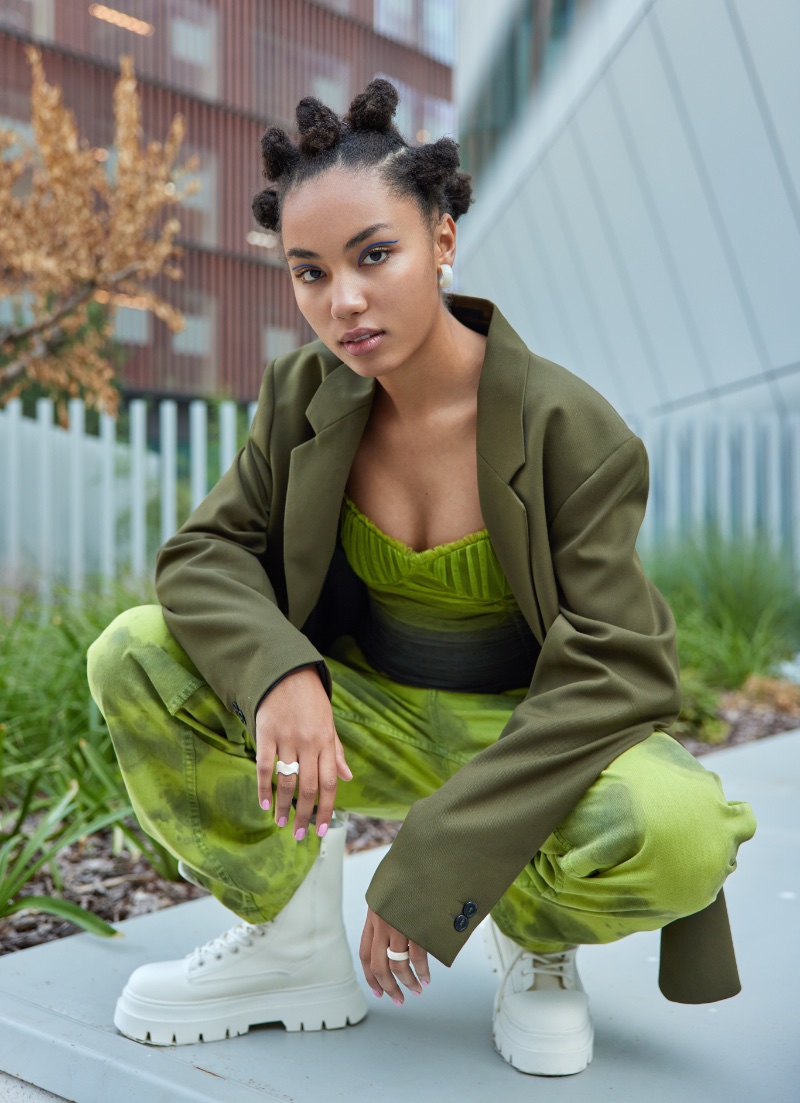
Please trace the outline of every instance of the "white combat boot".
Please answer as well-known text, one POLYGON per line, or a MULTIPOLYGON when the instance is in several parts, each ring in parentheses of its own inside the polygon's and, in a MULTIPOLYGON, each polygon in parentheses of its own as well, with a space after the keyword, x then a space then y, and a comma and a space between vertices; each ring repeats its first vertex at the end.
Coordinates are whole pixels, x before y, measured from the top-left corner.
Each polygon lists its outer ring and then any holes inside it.
POLYGON ((521 1072, 549 1076, 574 1074, 584 1070, 591 1061, 593 1053, 593 1027, 589 1016, 588 999, 583 989, 575 962, 576 947, 560 953, 536 953, 525 950, 503 934, 489 917, 483 926, 487 950, 494 969, 502 978, 495 1001, 493 1020, 493 1035, 495 1047, 504 1059, 521 1072))
POLYGON ((321 843, 319 857, 285 908, 271 922, 254 925, 243 921, 182 959, 145 965, 134 971, 117 1002, 114 1022, 119 1031, 132 1039, 157 1045, 176 1045, 223 1039, 247 1033, 251 1025, 282 1021, 287 1031, 331 1029, 357 1023, 366 1016, 367 1005, 354 973, 342 917, 342 868, 346 831, 345 822, 335 820, 321 843))

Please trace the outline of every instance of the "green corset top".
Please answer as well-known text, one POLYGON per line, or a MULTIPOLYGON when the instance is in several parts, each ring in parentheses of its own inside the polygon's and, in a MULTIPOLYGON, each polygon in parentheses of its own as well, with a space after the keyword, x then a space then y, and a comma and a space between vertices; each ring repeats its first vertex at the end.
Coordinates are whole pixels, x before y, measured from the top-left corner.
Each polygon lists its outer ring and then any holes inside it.
POLYGON ((342 544, 350 566, 368 587, 371 617, 357 641, 371 665, 398 681, 435 688, 495 692, 528 684, 539 649, 522 615, 500 565, 486 529, 420 552, 381 531, 345 494, 341 512, 340 531, 342 544))

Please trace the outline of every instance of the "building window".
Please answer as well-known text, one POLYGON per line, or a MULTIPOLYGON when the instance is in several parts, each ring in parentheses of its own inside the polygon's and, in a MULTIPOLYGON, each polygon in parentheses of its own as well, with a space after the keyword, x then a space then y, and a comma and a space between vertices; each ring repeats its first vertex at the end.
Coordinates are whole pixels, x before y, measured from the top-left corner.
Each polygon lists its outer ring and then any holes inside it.
POLYGON ((266 364, 278 357, 293 351, 298 347, 298 339, 296 329, 277 326, 266 326, 263 331, 263 357, 266 364))
POLYGON ((218 98, 218 75, 217 54, 218 30, 216 13, 207 11, 204 22, 194 21, 179 17, 173 17, 170 22, 170 45, 172 57, 178 62, 192 69, 185 74, 184 83, 208 98, 218 98))
POLYGON ((53 37, 53 0, 4 0, 0 9, 0 26, 5 26, 17 31, 29 34, 36 38, 47 41, 51 41, 53 37))
POLYGON ((416 43, 416 21, 415 0, 375 0, 375 29, 381 34, 398 41, 412 45, 416 43))
POLYGON ((184 314, 185 325, 181 331, 172 334, 172 348, 174 352, 183 355, 205 358, 209 355, 212 349, 212 320, 204 315, 184 314))
POLYGON ((147 310, 124 307, 116 307, 113 323, 113 335, 119 341, 131 345, 147 346, 150 342, 150 314, 147 310))
POLYGON ((455 25, 453 0, 422 0, 422 34, 420 48, 444 64, 453 66, 455 58, 455 25))

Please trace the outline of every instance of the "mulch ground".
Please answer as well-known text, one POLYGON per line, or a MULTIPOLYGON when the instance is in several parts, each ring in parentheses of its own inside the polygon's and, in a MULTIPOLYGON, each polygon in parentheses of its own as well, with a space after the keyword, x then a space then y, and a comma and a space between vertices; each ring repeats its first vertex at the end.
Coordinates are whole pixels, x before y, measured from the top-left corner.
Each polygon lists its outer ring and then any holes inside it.
MULTIPOLYGON (((25 886, 25 895, 57 895, 83 906, 113 924, 207 895, 204 891, 186 883, 163 880, 142 858, 134 858, 127 851, 116 855, 112 848, 112 830, 108 829, 84 839, 61 852, 57 862, 64 888, 57 892, 50 871, 43 870, 37 880, 25 886)), ((722 697, 718 716, 730 726, 724 739, 713 745, 685 737, 680 740, 692 753, 698 756, 800 727, 800 687, 764 679, 751 679, 744 690, 722 697)), ((77 933, 80 929, 71 923, 43 913, 22 912, 0 921, 0 954, 9 953, 77 933)), ((390 843, 400 828, 400 823, 351 815, 348 825, 348 852, 354 852, 390 843)))

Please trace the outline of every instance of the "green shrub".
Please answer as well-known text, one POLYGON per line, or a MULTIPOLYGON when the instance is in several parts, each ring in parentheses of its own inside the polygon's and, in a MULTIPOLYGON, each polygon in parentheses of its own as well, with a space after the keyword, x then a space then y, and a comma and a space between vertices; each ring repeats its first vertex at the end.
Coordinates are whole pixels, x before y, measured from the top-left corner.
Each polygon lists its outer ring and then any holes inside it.
POLYGON ((738 689, 752 673, 767 674, 800 648, 800 598, 789 560, 763 539, 728 541, 712 530, 698 538, 684 540, 645 558, 649 574, 670 605, 677 621, 681 664, 697 671, 709 685, 722 689, 738 689))
POLYGON ((712 530, 696 538, 677 542, 643 556, 647 571, 672 608, 676 621, 684 706, 674 730, 712 743, 723 739, 726 725, 716 717, 721 692, 740 688, 752 674, 770 674, 782 660, 792 657, 800 648, 800 598, 789 559, 774 549, 765 539, 727 540, 712 530))

